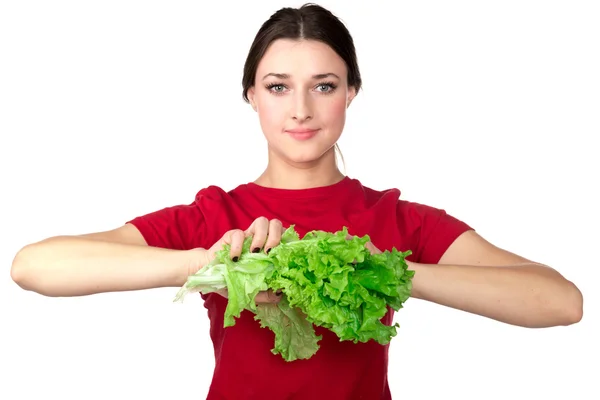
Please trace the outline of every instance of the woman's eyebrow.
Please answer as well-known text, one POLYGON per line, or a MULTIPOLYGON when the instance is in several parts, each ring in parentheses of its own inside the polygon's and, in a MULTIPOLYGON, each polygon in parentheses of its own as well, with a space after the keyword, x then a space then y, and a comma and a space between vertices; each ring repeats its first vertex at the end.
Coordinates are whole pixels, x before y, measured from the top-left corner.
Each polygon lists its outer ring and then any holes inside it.
MULTIPOLYGON (((267 73, 263 78, 263 80, 271 76, 284 80, 284 79, 288 79, 292 76, 290 74, 282 73, 267 73)), ((334 73, 328 72, 329 73, 317 74, 313 75, 312 78, 315 79, 323 79, 329 77, 334 77, 340 79, 339 76, 334 73)))

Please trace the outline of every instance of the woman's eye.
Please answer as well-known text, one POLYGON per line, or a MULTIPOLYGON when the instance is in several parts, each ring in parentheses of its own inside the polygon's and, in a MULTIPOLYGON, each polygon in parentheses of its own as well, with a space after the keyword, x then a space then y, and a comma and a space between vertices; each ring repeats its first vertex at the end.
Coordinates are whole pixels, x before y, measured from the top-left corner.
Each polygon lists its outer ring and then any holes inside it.
POLYGON ((322 84, 317 86, 317 89, 322 92, 330 92, 334 89, 333 88, 330 84, 322 84))

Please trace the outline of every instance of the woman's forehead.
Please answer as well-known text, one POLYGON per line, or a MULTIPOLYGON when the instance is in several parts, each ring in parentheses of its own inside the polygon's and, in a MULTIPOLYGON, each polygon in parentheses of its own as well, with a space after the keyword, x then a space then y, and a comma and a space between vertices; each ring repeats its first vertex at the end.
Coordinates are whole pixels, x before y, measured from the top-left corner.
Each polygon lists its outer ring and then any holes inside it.
POLYGON ((324 43, 318 41, 308 40, 300 40, 280 39, 275 41, 270 45, 259 64, 257 72, 257 78, 262 79, 266 74, 281 75, 287 75, 284 77, 290 79, 303 78, 308 78, 313 79, 315 75, 334 74, 340 77, 345 74, 345 64, 343 60, 331 47, 324 43))

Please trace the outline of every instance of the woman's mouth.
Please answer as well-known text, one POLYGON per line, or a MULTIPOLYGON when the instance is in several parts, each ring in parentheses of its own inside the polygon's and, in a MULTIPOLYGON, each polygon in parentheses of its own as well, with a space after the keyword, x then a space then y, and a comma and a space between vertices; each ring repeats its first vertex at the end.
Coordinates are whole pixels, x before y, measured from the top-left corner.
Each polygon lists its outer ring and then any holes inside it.
POLYGON ((297 140, 307 140, 313 137, 318 133, 319 129, 301 128, 295 128, 293 129, 289 129, 285 130, 285 133, 289 134, 291 137, 297 140))

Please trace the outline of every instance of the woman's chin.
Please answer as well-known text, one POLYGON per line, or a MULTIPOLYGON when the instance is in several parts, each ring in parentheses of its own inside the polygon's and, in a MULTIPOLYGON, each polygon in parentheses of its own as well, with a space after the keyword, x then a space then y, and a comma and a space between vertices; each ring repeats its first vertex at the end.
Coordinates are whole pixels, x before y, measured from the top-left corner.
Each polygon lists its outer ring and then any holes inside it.
POLYGON ((295 148, 281 149, 275 153, 288 163, 298 166, 303 166, 309 167, 324 161, 327 157, 330 150, 314 147, 316 148, 295 148))

